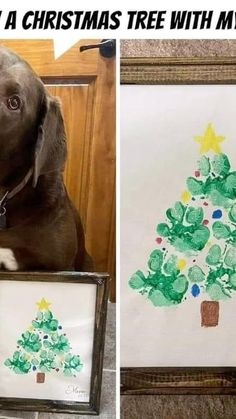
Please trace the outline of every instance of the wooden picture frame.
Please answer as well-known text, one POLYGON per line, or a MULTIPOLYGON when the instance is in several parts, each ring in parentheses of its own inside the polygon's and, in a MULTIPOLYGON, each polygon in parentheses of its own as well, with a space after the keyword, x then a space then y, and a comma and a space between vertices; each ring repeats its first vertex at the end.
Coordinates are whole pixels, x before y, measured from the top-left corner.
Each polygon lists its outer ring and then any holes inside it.
POLYGON ((236 80, 236 57, 200 57, 170 57, 136 58, 121 58, 121 74, 120 76, 121 84, 179 84, 234 84, 236 80))
MULTIPOLYGON (((61 272, 57 273, 49 272, 41 273, 29 272, 25 273, 21 272, 0 272, 0 300, 1 298, 1 285, 4 284, 3 293, 9 284, 16 283, 17 285, 24 281, 28 287, 31 283, 33 287, 39 284, 42 286, 50 284, 63 284, 68 287, 72 284, 80 287, 80 294, 84 290, 80 286, 85 284, 94 286, 93 293, 95 302, 94 313, 94 322, 91 327, 93 330, 92 339, 92 353, 89 398, 88 402, 75 401, 45 398, 46 399, 29 398, 3 397, 0 393, 0 409, 4 409, 66 413, 82 414, 94 415, 99 414, 101 390, 103 361, 105 337, 107 306, 109 286, 109 275, 105 273, 93 273, 61 272)), ((13 348, 9 348, 10 356, 13 348)), ((78 320, 79 318, 79 308, 78 306, 78 320)))
MULTIPOLYGON (((200 84, 236 84, 236 57, 129 57, 127 58, 121 58, 121 63, 120 78, 121 84, 132 85, 173 85, 178 84, 187 85, 191 84, 195 85, 200 84)), ((236 367, 156 367, 127 367, 121 368, 121 395, 126 395, 177 394, 181 395, 194 394, 236 394, 236 367)))

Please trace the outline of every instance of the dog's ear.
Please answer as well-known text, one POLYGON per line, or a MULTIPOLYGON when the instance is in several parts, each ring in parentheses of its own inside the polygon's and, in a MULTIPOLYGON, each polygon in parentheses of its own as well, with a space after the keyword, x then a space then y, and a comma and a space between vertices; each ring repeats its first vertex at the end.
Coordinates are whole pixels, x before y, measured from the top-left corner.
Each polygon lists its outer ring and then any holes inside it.
POLYGON ((40 175, 55 171, 62 171, 66 157, 66 138, 63 119, 62 117, 59 100, 49 95, 45 95, 42 105, 37 139, 35 147, 33 170, 33 186, 36 187, 38 179, 40 175))

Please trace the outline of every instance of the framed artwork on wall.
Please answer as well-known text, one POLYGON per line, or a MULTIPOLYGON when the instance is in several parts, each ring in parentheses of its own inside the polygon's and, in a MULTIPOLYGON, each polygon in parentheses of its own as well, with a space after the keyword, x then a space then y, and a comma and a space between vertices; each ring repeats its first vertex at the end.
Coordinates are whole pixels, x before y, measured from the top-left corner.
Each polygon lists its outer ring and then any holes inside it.
POLYGON ((0 275, 0 409, 18 409, 54 412, 64 412, 82 414, 95 414, 99 412, 107 303, 108 293, 108 274, 89 274, 64 272, 58 273, 13 273, 7 272, 0 275))
POLYGON ((123 58, 121 64, 121 389, 123 394, 212 393, 236 393, 236 335, 234 324, 236 313, 236 151, 235 101, 236 95, 236 62, 234 58, 123 58))

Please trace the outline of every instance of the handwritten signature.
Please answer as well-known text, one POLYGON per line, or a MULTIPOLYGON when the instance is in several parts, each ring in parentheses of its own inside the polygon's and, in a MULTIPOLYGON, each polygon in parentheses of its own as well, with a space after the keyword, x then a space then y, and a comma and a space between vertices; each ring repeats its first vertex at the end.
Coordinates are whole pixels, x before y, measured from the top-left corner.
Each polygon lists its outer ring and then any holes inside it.
POLYGON ((73 385, 68 385, 68 386, 65 391, 65 393, 69 395, 74 394, 75 394, 79 397, 86 397, 88 396, 86 391, 80 390, 78 386, 71 384, 73 385))

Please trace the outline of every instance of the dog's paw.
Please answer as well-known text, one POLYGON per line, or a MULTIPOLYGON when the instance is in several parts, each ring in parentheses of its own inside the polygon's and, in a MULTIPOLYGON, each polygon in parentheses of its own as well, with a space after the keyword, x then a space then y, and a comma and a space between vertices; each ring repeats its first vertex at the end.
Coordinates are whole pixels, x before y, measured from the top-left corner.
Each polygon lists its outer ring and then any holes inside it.
POLYGON ((7 270, 12 271, 16 271, 18 268, 18 264, 15 258, 14 254, 12 250, 7 248, 0 248, 0 266, 5 268, 7 270))

